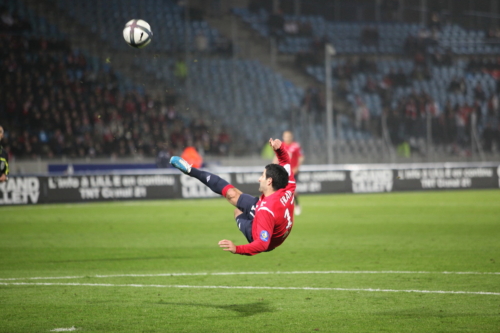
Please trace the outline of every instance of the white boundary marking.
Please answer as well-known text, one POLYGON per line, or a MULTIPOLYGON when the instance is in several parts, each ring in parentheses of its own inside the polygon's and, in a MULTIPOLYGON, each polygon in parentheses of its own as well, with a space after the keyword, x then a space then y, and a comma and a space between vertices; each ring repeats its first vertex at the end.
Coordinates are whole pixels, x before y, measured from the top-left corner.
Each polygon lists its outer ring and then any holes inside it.
POLYGON ((4 278, 0 278, 0 281, 32 280, 72 279, 95 278, 135 277, 164 277, 187 276, 208 276, 213 275, 213 276, 236 275, 280 275, 303 274, 430 274, 453 275, 500 275, 500 272, 454 272, 444 271, 440 272, 436 271, 361 271, 308 271, 268 272, 262 271, 264 272, 216 272, 208 273, 210 272, 188 273, 169 273, 147 274, 126 274, 104 275, 80 276, 39 277, 4 278))
POLYGON ((51 332, 56 332, 71 331, 75 331, 78 329, 73 326, 70 328, 60 328, 52 329, 51 332))
POLYGON ((372 288, 362 289, 364 288, 329 288, 307 287, 278 287, 256 286, 225 286, 181 285, 155 285, 133 284, 105 284, 83 283, 37 283, 15 282, 8 283, 0 282, 0 285, 9 286, 80 286, 103 287, 125 287, 148 288, 186 288, 209 289, 230 289, 275 290, 298 290, 321 291, 355 291, 378 292, 409 293, 443 294, 463 294, 486 295, 491 295, 500 296, 500 292, 465 291, 413 290, 376 289, 372 288))

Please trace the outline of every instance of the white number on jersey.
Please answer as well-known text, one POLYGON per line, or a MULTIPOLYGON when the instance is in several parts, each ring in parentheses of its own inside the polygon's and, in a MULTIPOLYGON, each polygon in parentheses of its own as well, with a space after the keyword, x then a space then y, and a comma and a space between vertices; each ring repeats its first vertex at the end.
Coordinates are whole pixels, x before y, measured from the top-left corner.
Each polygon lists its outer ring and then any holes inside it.
POLYGON ((285 212, 285 216, 283 216, 287 219, 288 223, 286 229, 288 229, 292 226, 293 222, 292 222, 291 218, 288 207, 285 212))
POLYGON ((286 220, 287 218, 288 223, 286 228, 287 230, 283 236, 283 239, 287 237, 290 231, 291 230, 289 230, 293 223, 291 219, 291 217, 288 207, 285 211, 285 215, 284 216, 286 220))

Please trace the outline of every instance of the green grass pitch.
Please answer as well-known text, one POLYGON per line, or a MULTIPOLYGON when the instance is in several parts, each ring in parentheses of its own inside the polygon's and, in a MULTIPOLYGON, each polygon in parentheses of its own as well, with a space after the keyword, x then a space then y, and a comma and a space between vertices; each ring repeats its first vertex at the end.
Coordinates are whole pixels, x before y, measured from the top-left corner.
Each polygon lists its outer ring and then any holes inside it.
POLYGON ((241 245, 245 241, 232 218, 232 208, 222 199, 125 202, 0 208, 0 332, 49 332, 54 329, 75 327, 79 332, 426 332, 500 332, 500 272, 500 248, 500 191, 431 192, 351 195, 301 196, 303 214, 295 218, 294 229, 286 242, 273 252, 247 257, 229 254, 218 248, 217 242, 222 239, 230 239, 241 245), (221 272, 266 272, 270 274, 213 274, 221 272), (459 272, 474 272, 483 274, 456 274, 459 272), (186 273, 182 275, 160 275, 167 273, 186 273), (26 279, 30 277, 51 277, 46 279, 26 279))

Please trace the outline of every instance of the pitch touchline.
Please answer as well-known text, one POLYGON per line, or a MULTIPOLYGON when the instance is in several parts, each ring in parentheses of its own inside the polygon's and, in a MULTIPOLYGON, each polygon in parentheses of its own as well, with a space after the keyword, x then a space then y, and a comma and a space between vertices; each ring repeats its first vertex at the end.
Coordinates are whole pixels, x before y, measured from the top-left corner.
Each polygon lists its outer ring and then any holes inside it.
POLYGON ((206 272, 192 273, 169 273, 147 274, 126 274, 104 275, 80 276, 39 277, 4 278, 0 278, 0 281, 31 280, 71 279, 94 278, 134 277, 164 277, 187 276, 207 276, 212 275, 216 276, 233 275, 276 275, 299 274, 431 274, 454 275, 500 275, 500 272, 449 272, 445 271, 441 272, 423 271, 297 271, 281 272, 216 272, 210 273, 206 272))
POLYGON ((270 290, 299 290, 322 291, 355 291, 378 292, 422 293, 435 294, 464 294, 487 295, 493 295, 500 296, 500 292, 483 292, 461 291, 443 291, 421 290, 403 290, 381 289, 377 289, 369 288, 365 289, 359 288, 328 288, 306 287, 277 287, 255 286, 207 286, 185 285, 155 285, 133 284, 104 284, 82 283, 40 283, 12 282, 8 283, 4 282, 0 282, 0 285, 11 286, 80 286, 103 287, 125 287, 148 288, 187 288, 210 289, 247 289, 270 290))

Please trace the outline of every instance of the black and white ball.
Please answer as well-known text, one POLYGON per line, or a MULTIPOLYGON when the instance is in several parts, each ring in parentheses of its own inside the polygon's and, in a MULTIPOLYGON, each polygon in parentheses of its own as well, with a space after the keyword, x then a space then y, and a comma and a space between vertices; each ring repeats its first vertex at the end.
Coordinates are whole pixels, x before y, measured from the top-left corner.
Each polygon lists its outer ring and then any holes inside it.
POLYGON ((131 46, 137 48, 142 48, 148 45, 151 41, 153 34, 150 26, 146 21, 138 19, 133 19, 126 23, 125 27, 123 31, 123 36, 126 42, 131 46))

